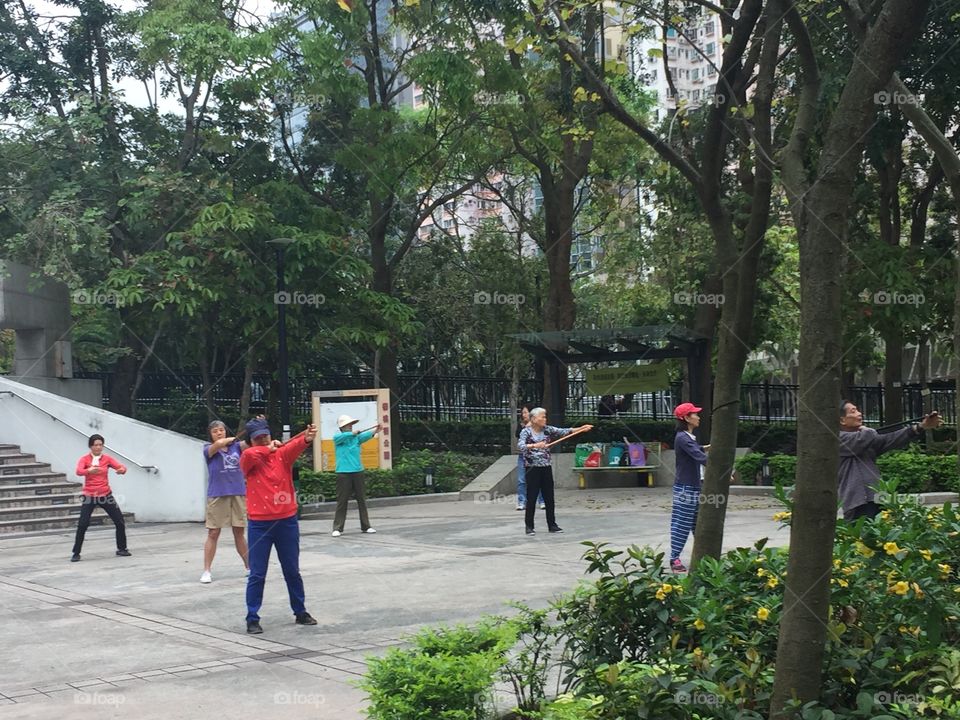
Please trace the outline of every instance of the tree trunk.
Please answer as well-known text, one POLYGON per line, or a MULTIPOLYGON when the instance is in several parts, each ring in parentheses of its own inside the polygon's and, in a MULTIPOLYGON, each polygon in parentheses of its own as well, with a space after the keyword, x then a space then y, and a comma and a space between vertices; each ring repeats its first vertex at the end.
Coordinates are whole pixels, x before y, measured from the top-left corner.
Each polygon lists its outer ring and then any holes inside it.
POLYGON ((885 356, 883 381, 884 385, 884 423, 889 424, 896 424, 903 420, 902 381, 903 377, 902 361, 904 350, 904 335, 903 326, 899 326, 887 328, 883 333, 885 356))
POLYGON ((254 374, 257 363, 253 347, 250 347, 245 357, 243 383, 240 400, 238 425, 237 432, 241 429, 248 418, 250 412, 251 392, 254 374))
MULTIPOLYGON (((563 180, 555 184, 552 179, 542 178, 541 182, 544 198, 545 232, 545 252, 548 270, 548 286, 543 318, 545 331, 567 331, 573 329, 575 322, 575 303, 570 275, 571 252, 574 233, 575 181, 563 180)), ((553 422, 563 422, 568 385, 566 364, 560 364, 558 373, 545 372, 543 404, 553 422), (555 381, 559 386, 554 389, 555 381), (553 401, 556 396, 558 405, 553 401)), ((548 348, 562 353, 567 350, 566 344, 559 344, 548 348)))
MULTIPOLYGON (((885 86, 917 35, 930 0, 886 0, 855 56, 824 138, 824 145, 816 166, 820 172, 810 188, 804 171, 811 156, 807 145, 816 117, 798 118, 784 162, 784 176, 798 230, 802 297, 800 359, 800 392, 803 400, 798 409, 798 459, 790 547, 770 717, 785 718, 785 705, 794 698, 804 703, 820 698, 836 520, 838 451, 837 408, 840 398, 839 362, 842 355, 840 263, 836 259, 838 233, 842 244, 847 233, 853 188, 862 153, 862 139, 877 111, 873 95, 885 86)), ((808 33, 795 7, 787 13, 801 57, 804 85, 818 86, 816 61, 808 33)), ((774 5, 785 5, 787 0, 775 0, 774 5)))
POLYGON ((738 244, 735 238, 731 215, 720 203, 720 183, 708 183, 707 187, 713 188, 713 196, 701 198, 716 243, 718 266, 722 278, 724 300, 720 309, 720 330, 712 408, 711 450, 705 474, 702 492, 707 501, 701 504, 698 516, 691 566, 695 566, 704 556, 719 557, 722 547, 727 501, 736 452, 742 375, 750 349, 760 261, 769 219, 774 170, 770 161, 772 139, 771 105, 782 23, 781 16, 767 13, 766 34, 761 52, 758 80, 754 95, 754 153, 742 156, 741 181, 751 194, 750 213, 738 244), (749 166, 755 167, 754 174, 750 173, 749 166))

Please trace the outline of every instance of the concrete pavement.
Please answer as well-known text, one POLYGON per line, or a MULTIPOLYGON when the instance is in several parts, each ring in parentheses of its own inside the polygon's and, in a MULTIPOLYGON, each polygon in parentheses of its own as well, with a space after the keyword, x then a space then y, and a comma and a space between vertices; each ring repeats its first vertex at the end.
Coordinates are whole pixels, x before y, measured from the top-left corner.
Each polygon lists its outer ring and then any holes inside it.
MULTIPOLYGON (((222 533, 210 585, 199 584, 205 529, 199 524, 129 525, 131 558, 114 557, 113 527, 89 530, 81 563, 69 563, 72 533, 0 539, 0 641, 4 650, 4 671, 0 676, 0 718, 108 717, 115 714, 153 720, 217 715, 350 720, 363 718, 364 695, 354 684, 364 673, 364 657, 404 643, 403 638, 425 624, 471 622, 485 614, 505 612, 511 599, 542 607, 583 578, 582 540, 606 541, 618 547, 634 544, 667 547, 670 488, 563 491, 558 492, 558 521, 566 533, 548 535, 542 510, 537 515, 538 535, 527 537, 512 495, 485 501, 411 504, 371 509, 377 535, 361 535, 353 504, 343 537, 331 538, 328 518, 301 522, 301 567, 310 612, 320 621, 317 627, 295 626, 278 563, 272 558, 261 615, 264 635, 245 635, 244 574, 228 533, 222 533)), ((733 497, 728 514, 725 546, 736 547, 770 536, 772 544, 787 544, 789 534, 770 518, 778 505, 767 498, 733 497)))

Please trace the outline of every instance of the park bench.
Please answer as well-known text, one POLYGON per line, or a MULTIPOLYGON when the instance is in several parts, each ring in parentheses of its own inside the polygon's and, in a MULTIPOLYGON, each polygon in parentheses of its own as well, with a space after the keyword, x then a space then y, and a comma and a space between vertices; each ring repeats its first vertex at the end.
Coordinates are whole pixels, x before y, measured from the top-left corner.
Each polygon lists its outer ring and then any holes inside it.
POLYGON ((578 487, 585 490, 588 486, 587 479, 589 474, 602 472, 613 473, 635 473, 637 477, 637 485, 641 487, 654 487, 654 481, 653 472, 661 466, 661 445, 658 441, 650 443, 644 443, 646 450, 646 464, 634 466, 620 466, 574 467, 574 471, 578 473, 578 487))

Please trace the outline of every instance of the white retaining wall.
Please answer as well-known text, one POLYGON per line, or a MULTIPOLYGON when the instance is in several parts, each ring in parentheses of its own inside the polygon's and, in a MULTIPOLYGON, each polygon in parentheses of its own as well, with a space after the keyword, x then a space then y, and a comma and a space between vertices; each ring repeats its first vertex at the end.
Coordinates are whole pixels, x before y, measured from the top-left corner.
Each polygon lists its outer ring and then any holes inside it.
POLYGON ((64 473, 73 481, 83 481, 75 473, 76 461, 88 451, 87 438, 97 432, 106 438, 106 452, 128 467, 125 475, 110 474, 110 485, 122 510, 134 513, 137 521, 152 522, 203 521, 205 512, 207 471, 202 453, 203 441, 163 429, 0 377, 0 443, 18 444, 24 452, 36 455, 38 461, 50 463, 54 471, 64 473), (156 471, 144 470, 141 466, 156 466, 156 471), (18 398, 3 391, 12 391, 18 398))

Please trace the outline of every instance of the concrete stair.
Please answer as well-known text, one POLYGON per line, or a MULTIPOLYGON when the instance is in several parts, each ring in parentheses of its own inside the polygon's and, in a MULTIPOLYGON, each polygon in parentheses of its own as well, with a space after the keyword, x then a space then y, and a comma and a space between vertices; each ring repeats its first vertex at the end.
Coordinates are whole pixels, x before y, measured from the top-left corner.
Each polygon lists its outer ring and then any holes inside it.
MULTIPOLYGON (((21 452, 19 445, 0 444, 0 534, 6 535, 51 530, 75 529, 80 510, 82 483, 69 480, 64 474, 53 472, 48 463, 38 462, 34 455, 21 452)), ((110 521, 106 514, 99 510, 94 512, 90 522, 93 527, 110 521)), ((131 523, 134 519, 132 513, 124 513, 124 517, 131 523)))

